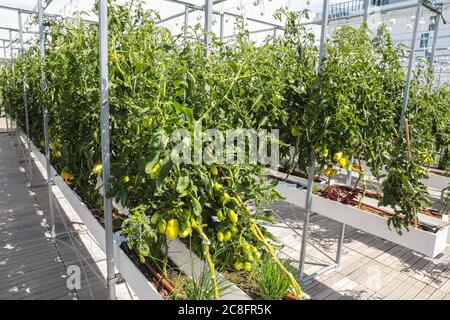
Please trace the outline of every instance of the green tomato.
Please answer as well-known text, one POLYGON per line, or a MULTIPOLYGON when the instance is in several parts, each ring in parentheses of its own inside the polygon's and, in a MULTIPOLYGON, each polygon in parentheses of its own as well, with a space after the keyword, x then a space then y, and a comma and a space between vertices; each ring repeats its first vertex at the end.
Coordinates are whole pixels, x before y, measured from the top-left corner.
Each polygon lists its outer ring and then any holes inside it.
POLYGON ((213 188, 216 192, 218 192, 222 190, 223 186, 219 183, 215 182, 217 183, 214 183, 213 188))
POLYGON ((161 233, 165 233, 167 227, 167 223, 166 220, 163 219, 159 221, 158 226, 159 230, 161 233))
POLYGON ((226 241, 229 241, 231 239, 232 235, 231 231, 227 230, 224 235, 224 239, 222 240, 226 241))

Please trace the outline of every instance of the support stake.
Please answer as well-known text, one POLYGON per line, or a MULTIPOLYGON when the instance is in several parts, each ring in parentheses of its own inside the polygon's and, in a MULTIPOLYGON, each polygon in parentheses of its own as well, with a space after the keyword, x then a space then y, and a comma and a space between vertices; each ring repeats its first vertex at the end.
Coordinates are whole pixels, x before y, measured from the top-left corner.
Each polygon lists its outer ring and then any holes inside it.
POLYGON ((116 284, 114 256, 112 216, 112 201, 109 196, 110 186, 110 140, 109 117, 109 92, 108 47, 108 0, 99 0, 99 23, 100 45, 100 84, 101 132, 101 139, 102 159, 104 190, 103 194, 104 202, 105 234, 105 250, 107 262, 107 283, 109 291, 109 300, 116 300, 116 284))

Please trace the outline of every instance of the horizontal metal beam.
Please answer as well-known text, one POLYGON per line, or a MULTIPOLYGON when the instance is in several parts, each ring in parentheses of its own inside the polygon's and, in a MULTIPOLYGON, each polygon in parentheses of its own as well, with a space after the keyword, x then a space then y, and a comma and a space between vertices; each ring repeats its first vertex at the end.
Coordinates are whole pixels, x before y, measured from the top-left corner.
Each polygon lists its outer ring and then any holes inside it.
MULTIPOLYGON (((5 30, 14 32, 18 32, 21 30, 14 28, 4 27, 0 26, 0 30, 5 30)), ((23 33, 34 34, 39 34, 39 32, 37 31, 25 31, 24 29, 23 33)))
MULTIPOLYGON (((14 11, 19 12, 25 14, 36 14, 38 13, 37 10, 30 10, 17 7, 8 6, 4 5, 0 5, 0 9, 14 11)), ((62 16, 55 14, 45 13, 45 17, 62 17, 62 16)))
MULTIPOLYGON (((166 1, 186 6, 192 9, 190 12, 199 11, 204 11, 204 6, 200 6, 187 2, 180 0, 164 0, 166 1)), ((246 20, 251 22, 258 23, 274 27, 276 27, 281 30, 284 30, 284 27, 281 25, 257 19, 246 17, 246 20)), ((241 15, 228 12, 222 12, 218 10, 213 10, 213 14, 218 15, 224 14, 236 18, 243 18, 243 16, 241 15)), ((184 11, 182 12, 162 19, 157 23, 163 23, 182 16, 186 13, 184 11)), ((216 4, 226 1, 227 0, 218 0, 213 3, 216 4)))

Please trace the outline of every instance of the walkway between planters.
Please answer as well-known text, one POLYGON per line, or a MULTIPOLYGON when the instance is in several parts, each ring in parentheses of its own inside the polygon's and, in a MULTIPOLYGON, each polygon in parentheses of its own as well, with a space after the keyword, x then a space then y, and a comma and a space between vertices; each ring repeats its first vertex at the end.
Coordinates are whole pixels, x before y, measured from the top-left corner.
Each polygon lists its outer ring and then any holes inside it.
MULTIPOLYGON (((105 255, 88 231, 79 217, 66 209, 64 210, 58 205, 55 209, 56 233, 66 233, 81 230, 80 232, 60 237, 56 242, 51 239, 48 226, 49 216, 49 202, 47 188, 43 187, 29 188, 24 168, 20 164, 18 159, 22 157, 14 148, 15 138, 9 138, 0 124, 0 299, 41 299, 45 300, 60 299, 107 299, 108 291, 105 286, 106 266, 105 255)), ((117 299, 135 299, 135 296, 125 283, 117 286, 117 299)), ((44 186, 46 182, 33 162, 33 185, 44 186)))
POLYGON ((4 133, 0 133, 0 299, 69 299, 76 298, 76 293, 68 289, 66 282, 67 278, 65 266, 56 247, 51 241, 45 217, 43 212, 37 203, 33 192, 28 188, 25 174, 20 166, 15 152, 11 146, 8 136, 4 133))

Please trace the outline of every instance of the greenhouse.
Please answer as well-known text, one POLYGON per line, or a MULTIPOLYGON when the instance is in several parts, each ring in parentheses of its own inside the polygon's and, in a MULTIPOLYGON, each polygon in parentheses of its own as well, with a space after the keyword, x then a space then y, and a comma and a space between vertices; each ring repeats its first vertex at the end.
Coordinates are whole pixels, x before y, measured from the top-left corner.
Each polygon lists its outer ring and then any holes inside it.
POLYGON ((233 302, 240 315, 258 311, 243 306, 254 301, 277 300, 286 306, 311 300, 450 300, 450 2, 444 0, 89 0, 0 0, 0 300, 148 300, 171 301, 217 300, 233 302))

